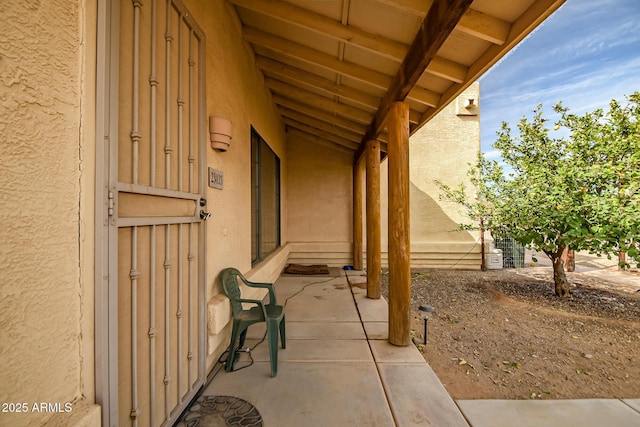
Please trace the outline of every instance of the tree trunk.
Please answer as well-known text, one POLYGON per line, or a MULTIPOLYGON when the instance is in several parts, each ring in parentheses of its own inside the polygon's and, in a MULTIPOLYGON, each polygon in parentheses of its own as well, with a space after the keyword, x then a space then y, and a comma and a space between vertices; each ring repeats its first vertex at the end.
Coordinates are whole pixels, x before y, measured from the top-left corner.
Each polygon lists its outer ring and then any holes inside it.
POLYGON ((553 267, 555 288, 555 292, 556 296, 563 297, 567 297, 571 294, 569 293, 570 288, 569 283, 567 279, 564 267, 564 263, 560 256, 555 255, 551 257, 553 263, 553 267))

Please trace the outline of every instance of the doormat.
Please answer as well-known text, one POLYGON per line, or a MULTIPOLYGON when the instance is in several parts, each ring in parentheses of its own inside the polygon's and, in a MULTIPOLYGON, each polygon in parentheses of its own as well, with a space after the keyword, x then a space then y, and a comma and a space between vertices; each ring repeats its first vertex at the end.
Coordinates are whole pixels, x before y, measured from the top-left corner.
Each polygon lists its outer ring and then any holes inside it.
POLYGON ((329 269, 327 265, 306 265, 294 264, 290 264, 285 268, 284 272, 288 274, 307 275, 318 275, 322 274, 327 275, 329 274, 329 269))
POLYGON ((196 400, 181 418, 173 427, 223 427, 228 426, 251 427, 263 427, 263 420, 257 409, 250 403, 240 398, 229 396, 201 396, 196 400))

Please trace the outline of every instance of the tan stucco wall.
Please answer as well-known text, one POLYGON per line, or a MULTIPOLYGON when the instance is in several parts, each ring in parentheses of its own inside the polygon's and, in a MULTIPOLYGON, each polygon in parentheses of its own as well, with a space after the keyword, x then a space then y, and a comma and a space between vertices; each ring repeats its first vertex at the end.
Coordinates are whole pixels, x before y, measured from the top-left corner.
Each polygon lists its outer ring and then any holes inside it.
POLYGON ((30 2, 7 0, 0 7, 0 137, 2 148, 0 159, 0 353, 2 376, 0 383, 0 402, 27 403, 27 414, 0 413, 0 425, 28 426, 71 419, 80 422, 99 423, 99 407, 90 405, 94 401, 93 366, 93 193, 94 182, 93 119, 93 77, 95 73, 92 45, 94 25, 86 27, 85 18, 95 23, 95 5, 59 0, 30 2), (33 404, 48 403, 63 405, 74 401, 70 413, 34 412, 33 404))
MULTIPOLYGON (((479 108, 473 109, 473 115, 458 115, 457 99, 410 138, 410 181, 412 267, 433 267, 480 268, 480 248, 477 234, 457 230, 458 224, 467 220, 458 205, 439 200, 440 189, 433 183, 436 179, 455 187, 462 181, 470 185, 467 175, 468 164, 475 161, 480 145, 480 123, 479 108)), ((353 155, 329 146, 316 144, 290 135, 287 149, 288 165, 288 207, 290 255, 289 261, 302 264, 325 263, 331 266, 341 266, 352 263, 352 185, 353 155)), ((387 160, 381 164, 381 206, 383 263, 386 267, 388 233, 388 187, 387 160)), ((478 102, 480 85, 474 84, 459 96, 460 101, 473 97, 478 102)), ((366 209, 363 205, 364 225, 366 229, 366 209)))
MULTIPOLYGON (((0 327, 0 365, 4 368, 0 387, 0 402, 57 403, 75 402, 71 413, 0 414, 0 423, 14 426, 50 424, 98 425, 99 409, 95 404, 94 365, 94 266, 95 110, 95 2, 56 0, 34 2, 7 0, 0 7, 0 136, 3 150, 0 156, 0 327)), ((235 266, 255 280, 274 281, 290 257, 303 261, 322 260, 336 266, 350 261, 351 233, 351 154, 307 142, 289 139, 265 88, 261 72, 254 66, 253 55, 242 39, 241 28, 232 6, 223 1, 188 0, 184 2, 206 33, 207 61, 207 114, 229 118, 233 123, 232 148, 224 154, 207 148, 207 165, 225 172, 224 190, 207 189, 208 207, 213 216, 207 223, 206 297, 208 314, 228 321, 227 301, 219 297, 218 272, 228 266, 235 266), (281 159, 282 187, 282 249, 259 265, 251 267, 250 136, 253 125, 281 159)), ((428 153, 440 166, 444 160, 454 166, 466 163, 450 151, 455 142, 455 128, 445 140, 436 133, 450 125, 433 125, 435 134, 428 137, 428 153)), ((228 324, 208 336, 208 371, 226 346, 230 329, 228 324)), ((417 189, 435 200, 429 172, 415 178, 412 163, 412 181, 417 189)), ((430 227, 424 234, 438 242, 447 230, 430 227)), ((443 209, 445 217, 455 218, 454 208, 443 209)), ((412 158, 417 159, 416 149, 412 140, 412 158)))
POLYGON ((353 153, 314 143, 302 138, 290 136, 287 152, 289 162, 287 172, 289 185, 288 198, 289 239, 292 246, 290 262, 306 264, 322 262, 332 266, 341 266, 351 263, 352 255, 352 174, 354 157, 353 153))
MULTIPOLYGON (((480 107, 473 108, 470 115, 459 115, 460 110, 467 99, 474 98, 478 106, 480 91, 479 84, 475 83, 471 86, 410 138, 410 196, 411 210, 410 225, 412 254, 411 263, 412 267, 431 267, 480 268, 480 255, 479 234, 457 230, 458 224, 470 221, 464 215, 460 206, 450 202, 439 200, 440 191, 435 183, 435 179, 456 188, 462 181, 470 189, 470 184, 467 174, 469 163, 474 163, 480 148, 480 107)), ((381 206, 383 263, 386 263, 386 250, 388 242, 388 229, 387 222, 388 163, 385 159, 381 166, 381 206)))
POLYGON ((207 146, 207 166, 224 172, 224 186, 223 190, 207 188, 207 210, 213 214, 206 223, 207 231, 207 258, 206 275, 208 327, 208 370, 212 367, 226 347, 230 332, 228 301, 221 293, 218 275, 223 268, 235 267, 255 280, 272 281, 278 276, 286 260, 287 248, 282 248, 285 257, 275 254, 264 262, 252 268, 251 261, 251 125, 258 132, 280 158, 282 183, 281 205, 282 243, 287 241, 286 213, 287 183, 285 171, 287 167, 286 139, 283 124, 273 105, 260 70, 255 67, 253 54, 242 38, 241 25, 232 5, 222 1, 188 0, 185 4, 200 26, 205 31, 206 45, 207 114, 232 120, 232 141, 228 152, 218 152, 207 146))

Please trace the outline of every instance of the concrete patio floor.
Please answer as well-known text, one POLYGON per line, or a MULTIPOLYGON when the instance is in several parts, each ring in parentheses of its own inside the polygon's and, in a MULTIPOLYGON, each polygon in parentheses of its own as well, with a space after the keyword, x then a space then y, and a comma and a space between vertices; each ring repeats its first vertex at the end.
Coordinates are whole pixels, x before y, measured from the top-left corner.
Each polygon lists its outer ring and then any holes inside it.
MULTIPOLYGON (((331 276, 281 276, 276 283, 277 303, 286 305, 287 348, 279 350, 278 376, 271 379, 267 341, 258 345, 251 353, 254 363, 245 369, 237 369, 250 363, 249 354, 243 352, 234 372, 225 372, 220 365, 214 369, 215 375, 203 392, 203 396, 233 396, 247 401, 257 409, 266 427, 303 426, 525 426, 600 426, 606 423, 618 426, 640 426, 640 400, 516 401, 492 401, 483 400, 454 402, 415 346, 399 347, 387 343, 387 301, 368 299, 362 285, 366 280, 362 272, 332 269, 331 276)), ((263 324, 250 327, 245 347, 253 347, 263 338, 265 330, 263 324)))

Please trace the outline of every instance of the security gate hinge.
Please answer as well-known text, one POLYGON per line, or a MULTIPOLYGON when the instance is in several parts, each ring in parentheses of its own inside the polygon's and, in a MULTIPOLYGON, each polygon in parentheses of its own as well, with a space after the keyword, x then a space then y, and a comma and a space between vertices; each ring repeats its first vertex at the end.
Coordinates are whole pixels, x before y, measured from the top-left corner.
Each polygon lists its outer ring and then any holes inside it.
POLYGON ((108 216, 113 216, 114 212, 114 206, 115 202, 114 199, 114 195, 113 191, 109 191, 108 194, 108 216))

